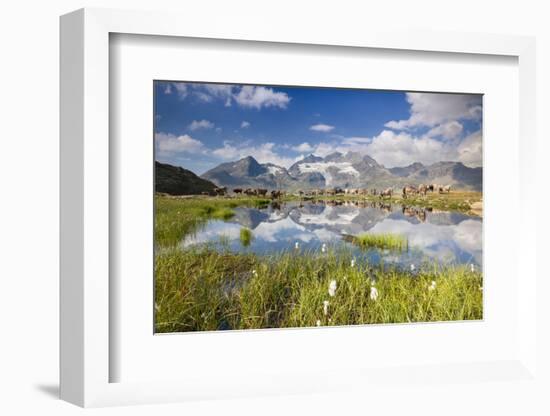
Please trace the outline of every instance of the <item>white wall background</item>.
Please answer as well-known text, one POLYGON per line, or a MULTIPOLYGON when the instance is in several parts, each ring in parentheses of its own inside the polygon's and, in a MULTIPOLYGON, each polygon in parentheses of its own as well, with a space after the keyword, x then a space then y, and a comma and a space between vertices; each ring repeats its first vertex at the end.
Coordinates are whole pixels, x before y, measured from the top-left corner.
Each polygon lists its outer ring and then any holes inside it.
MULTIPOLYGON (((538 94, 539 178, 549 178, 545 168, 549 152, 547 119, 550 115, 550 105, 545 95, 550 93, 550 14, 543 1, 493 1, 463 0, 459 2, 394 0, 390 1, 274 1, 270 2, 237 0, 228 1, 112 0, 49 0, 7 0, 0 7, 0 120, 1 124, 0 137, 0 315, 1 319, 0 360, 0 414, 78 414, 81 409, 57 400, 58 370, 58 63, 58 16, 81 7, 104 7, 177 10, 187 13, 189 19, 203 19, 206 25, 214 14, 224 16, 247 15, 250 19, 280 22, 281 31, 288 25, 301 25, 307 31, 309 25, 322 25, 328 32, 337 30, 342 25, 430 28, 440 30, 537 35, 538 63, 538 94)), ((498 394, 499 400, 489 400, 473 386, 458 385, 444 391, 437 384, 428 392, 414 389, 400 398, 392 397, 391 387, 383 397, 351 397, 344 393, 318 396, 267 398, 210 402, 93 410, 100 415, 149 414, 153 412, 164 414, 347 414, 357 413, 392 414, 397 411, 411 413, 459 415, 472 414, 549 414, 549 404, 535 399, 543 396, 541 391, 500 383, 490 387, 498 394)), ((539 357, 548 374, 549 331, 540 331, 545 351, 539 357)), ((539 248, 542 265, 545 252, 542 237, 548 230, 548 220, 540 219, 539 248)), ((539 302, 544 324, 548 324, 550 302, 539 302)), ((546 192, 540 192, 539 216, 545 213, 546 192)), ((539 288, 541 301, 549 291, 550 285, 545 281, 539 288)))

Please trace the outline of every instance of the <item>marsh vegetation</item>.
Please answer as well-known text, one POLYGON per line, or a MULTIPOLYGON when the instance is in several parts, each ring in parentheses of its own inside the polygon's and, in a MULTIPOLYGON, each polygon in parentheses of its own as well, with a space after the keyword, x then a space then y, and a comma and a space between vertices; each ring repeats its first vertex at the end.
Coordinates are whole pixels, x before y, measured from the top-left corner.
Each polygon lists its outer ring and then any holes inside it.
MULTIPOLYGON (((358 324, 423 322, 482 319, 483 279, 481 269, 481 241, 471 237, 481 234, 481 218, 467 216, 467 209, 442 211, 432 207, 410 206, 344 198, 339 203, 325 200, 301 201, 292 200, 271 202, 267 199, 255 197, 196 197, 174 198, 156 196, 155 201, 155 326, 157 332, 166 332, 297 327, 358 324)), ((432 201, 450 206, 468 203, 455 197, 437 196, 447 202, 432 201)), ((476 196, 468 194, 466 198, 474 200, 476 196)))

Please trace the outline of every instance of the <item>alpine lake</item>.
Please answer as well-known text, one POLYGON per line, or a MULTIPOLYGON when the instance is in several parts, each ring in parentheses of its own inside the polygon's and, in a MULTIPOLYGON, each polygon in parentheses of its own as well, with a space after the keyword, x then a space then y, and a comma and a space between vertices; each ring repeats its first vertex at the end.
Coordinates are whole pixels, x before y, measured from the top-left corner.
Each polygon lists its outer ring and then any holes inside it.
POLYGON ((155 200, 155 332, 174 332, 331 326, 391 323, 478 320, 483 318, 483 219, 481 193, 457 192, 444 195, 435 194, 406 200, 399 197, 383 199, 377 197, 289 198, 274 200, 243 196, 219 197, 156 195, 155 200))

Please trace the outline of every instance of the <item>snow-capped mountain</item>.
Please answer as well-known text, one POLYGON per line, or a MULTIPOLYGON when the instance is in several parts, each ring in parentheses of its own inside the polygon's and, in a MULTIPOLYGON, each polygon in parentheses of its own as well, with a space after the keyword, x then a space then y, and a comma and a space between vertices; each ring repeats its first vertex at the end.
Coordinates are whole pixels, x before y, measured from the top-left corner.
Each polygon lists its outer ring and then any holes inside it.
POLYGON ((201 177, 213 182, 218 186, 237 187, 259 187, 271 189, 285 189, 289 190, 338 187, 343 188, 365 188, 393 186, 402 186, 406 184, 433 183, 450 184, 460 188, 481 190, 482 176, 482 168, 469 168, 459 162, 439 162, 429 166, 425 166, 420 163, 415 163, 408 166, 388 169, 369 156, 354 152, 343 153, 335 152, 324 157, 317 156, 312 154, 295 163, 289 169, 270 163, 260 164, 251 155, 234 162, 224 163, 204 173, 201 177))

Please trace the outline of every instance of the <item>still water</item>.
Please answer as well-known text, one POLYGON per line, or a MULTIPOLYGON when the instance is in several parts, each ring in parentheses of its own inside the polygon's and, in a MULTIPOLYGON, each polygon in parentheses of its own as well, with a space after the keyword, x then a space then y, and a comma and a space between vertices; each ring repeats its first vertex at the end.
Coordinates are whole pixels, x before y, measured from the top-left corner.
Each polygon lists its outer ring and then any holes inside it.
POLYGON ((272 254, 282 251, 299 250, 304 252, 321 250, 323 244, 330 248, 341 246, 348 248, 359 261, 363 259, 377 263, 383 262, 404 265, 435 262, 439 264, 473 264, 480 267, 482 263, 482 218, 455 212, 448 212, 403 206, 398 204, 349 202, 330 203, 322 202, 291 202, 271 205, 263 209, 238 207, 235 216, 228 221, 210 220, 194 234, 186 236, 182 242, 183 248, 208 243, 230 251, 263 254, 272 254), (364 233, 393 233, 405 236, 408 240, 408 249, 403 251, 375 249, 364 250, 343 239, 347 235, 357 236, 364 233), (240 234, 243 228, 251 229, 252 235, 251 241, 243 241, 240 234))

